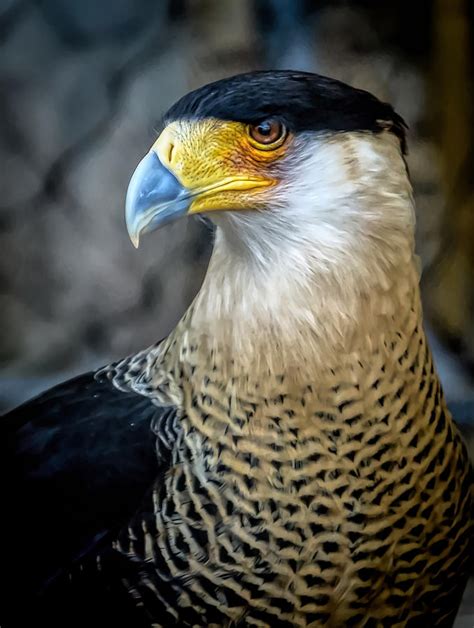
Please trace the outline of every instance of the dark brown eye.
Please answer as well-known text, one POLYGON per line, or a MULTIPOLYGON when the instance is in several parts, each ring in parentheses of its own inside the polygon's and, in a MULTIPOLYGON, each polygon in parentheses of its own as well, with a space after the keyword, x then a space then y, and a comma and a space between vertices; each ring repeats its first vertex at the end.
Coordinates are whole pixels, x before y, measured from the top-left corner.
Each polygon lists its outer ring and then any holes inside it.
POLYGON ((251 138, 260 145, 271 147, 275 143, 281 143, 281 140, 286 136, 286 130, 283 124, 277 120, 273 119, 268 119, 256 124, 249 125, 249 133, 251 138))

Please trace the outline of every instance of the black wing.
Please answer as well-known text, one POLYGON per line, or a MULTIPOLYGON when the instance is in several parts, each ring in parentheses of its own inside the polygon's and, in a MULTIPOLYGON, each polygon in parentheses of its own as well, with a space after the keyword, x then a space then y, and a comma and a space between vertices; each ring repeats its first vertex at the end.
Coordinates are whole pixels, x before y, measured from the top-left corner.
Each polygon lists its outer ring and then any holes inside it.
POLYGON ((0 623, 6 607, 20 596, 26 604, 36 595, 41 595, 55 580, 88 555, 96 555, 131 518, 156 479, 159 466, 151 424, 157 422, 167 410, 155 407, 148 399, 137 394, 119 391, 104 377, 98 381, 92 372, 71 380, 52 389, 14 410, 0 419, 1 491, 1 531, 0 568, 3 572, 0 608, 0 623))

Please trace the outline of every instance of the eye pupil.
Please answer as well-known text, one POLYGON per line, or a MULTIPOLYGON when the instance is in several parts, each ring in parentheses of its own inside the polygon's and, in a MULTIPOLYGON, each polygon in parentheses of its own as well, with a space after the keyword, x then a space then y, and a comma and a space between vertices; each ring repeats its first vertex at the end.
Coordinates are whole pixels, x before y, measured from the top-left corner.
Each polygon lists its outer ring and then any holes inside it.
POLYGON ((270 123, 269 122, 265 122, 260 124, 257 126, 257 131, 262 135, 267 136, 271 134, 272 128, 270 123))

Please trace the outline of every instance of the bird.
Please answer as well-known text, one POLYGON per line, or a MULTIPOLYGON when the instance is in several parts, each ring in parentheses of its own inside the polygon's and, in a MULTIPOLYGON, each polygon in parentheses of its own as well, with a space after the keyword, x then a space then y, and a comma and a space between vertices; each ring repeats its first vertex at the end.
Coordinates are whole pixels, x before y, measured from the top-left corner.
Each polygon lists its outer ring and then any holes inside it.
POLYGON ((156 628, 160 626, 377 627, 452 626, 472 561, 474 487, 472 469, 460 434, 448 411, 424 331, 419 287, 420 267, 414 244, 415 206, 406 160, 406 124, 391 106, 365 91, 313 73, 280 70, 253 72, 225 78, 184 95, 164 116, 160 134, 131 177, 126 197, 125 221, 132 243, 138 247, 141 236, 186 216, 201 216, 213 223, 213 250, 201 289, 172 332, 149 348, 58 385, 2 417, 2 598, 0 624, 5 628, 30 625, 156 628))

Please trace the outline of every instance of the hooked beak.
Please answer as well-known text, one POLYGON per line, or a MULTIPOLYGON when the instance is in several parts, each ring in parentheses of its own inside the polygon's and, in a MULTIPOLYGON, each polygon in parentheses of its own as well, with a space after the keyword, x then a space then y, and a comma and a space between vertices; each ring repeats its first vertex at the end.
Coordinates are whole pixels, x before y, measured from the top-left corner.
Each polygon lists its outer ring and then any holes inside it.
POLYGON ((141 161, 137 167, 131 179, 126 196, 126 226, 133 245, 138 249, 140 235, 154 230, 186 214, 193 199, 191 194, 178 180, 173 173, 164 166, 155 152, 151 150, 141 161))

